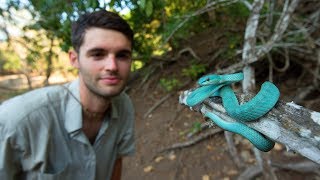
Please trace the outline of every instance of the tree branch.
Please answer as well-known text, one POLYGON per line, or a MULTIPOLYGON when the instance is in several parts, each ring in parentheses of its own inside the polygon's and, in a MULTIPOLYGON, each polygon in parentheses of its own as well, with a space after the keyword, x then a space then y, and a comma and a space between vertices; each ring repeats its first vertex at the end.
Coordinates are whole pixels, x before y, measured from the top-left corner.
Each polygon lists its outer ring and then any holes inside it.
MULTIPOLYGON (((286 146, 288 151, 294 151, 319 164, 320 164, 320 113, 302 107, 292 102, 288 103, 281 101, 280 100, 271 111, 257 121, 251 122, 245 122, 243 123, 260 132, 269 138, 277 142, 286 146)), ((236 120, 228 116, 219 98, 211 98, 206 100, 202 103, 192 108, 194 110, 203 114, 207 111, 211 111, 225 120, 234 122, 236 120)), ((253 94, 240 94, 238 96, 241 104, 253 97, 253 94)), ((189 90, 182 93, 179 100, 181 104, 185 104, 187 95, 192 91, 189 90)))

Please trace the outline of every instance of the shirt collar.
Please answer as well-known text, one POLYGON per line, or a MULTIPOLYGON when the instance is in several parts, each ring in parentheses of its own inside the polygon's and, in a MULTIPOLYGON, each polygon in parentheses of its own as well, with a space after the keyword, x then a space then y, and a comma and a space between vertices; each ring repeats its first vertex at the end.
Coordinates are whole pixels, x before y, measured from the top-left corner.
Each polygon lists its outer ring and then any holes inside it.
MULTIPOLYGON (((63 86, 69 90, 67 98, 65 116, 65 122, 64 122, 67 132, 70 133, 77 131, 82 128, 82 108, 80 102, 77 100, 80 100, 79 84, 79 80, 77 77, 77 79, 63 86)), ((111 119, 118 119, 119 116, 118 112, 120 111, 118 110, 119 104, 118 106, 119 100, 119 96, 117 96, 111 99, 111 119)))
POLYGON ((77 79, 65 85, 69 92, 67 92, 67 98, 65 116, 65 127, 68 133, 71 133, 78 130, 82 128, 82 108, 79 101, 77 100, 80 100, 79 83, 79 79, 77 79))

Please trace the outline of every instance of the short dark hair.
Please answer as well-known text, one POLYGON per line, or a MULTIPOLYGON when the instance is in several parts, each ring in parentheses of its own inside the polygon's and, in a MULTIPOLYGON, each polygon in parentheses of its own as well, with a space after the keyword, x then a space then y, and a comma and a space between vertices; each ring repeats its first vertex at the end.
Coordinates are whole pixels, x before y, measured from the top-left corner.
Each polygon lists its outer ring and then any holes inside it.
POLYGON ((72 30, 71 39, 73 48, 74 48, 78 53, 81 45, 82 45, 85 34, 85 31, 92 27, 96 27, 101 28, 114 30, 118 31, 126 36, 133 46, 134 42, 133 35, 134 35, 133 31, 127 22, 117 14, 109 11, 104 10, 100 10, 91 13, 87 13, 79 17, 79 19, 72 24, 72 30))

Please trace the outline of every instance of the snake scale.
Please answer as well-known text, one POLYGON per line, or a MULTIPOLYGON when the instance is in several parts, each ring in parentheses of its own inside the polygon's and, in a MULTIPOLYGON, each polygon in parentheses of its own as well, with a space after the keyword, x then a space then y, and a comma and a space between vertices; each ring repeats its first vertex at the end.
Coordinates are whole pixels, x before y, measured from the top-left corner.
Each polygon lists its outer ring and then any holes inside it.
POLYGON ((245 103, 240 105, 235 94, 230 85, 233 83, 243 80, 243 73, 236 73, 232 74, 221 75, 211 74, 201 77, 198 81, 199 87, 190 93, 187 97, 186 101, 186 105, 191 107, 196 105, 202 102, 207 98, 214 96, 221 96, 223 105, 228 115, 237 120, 238 121, 232 122, 226 121, 211 112, 205 112, 204 116, 208 117, 216 124, 223 129, 231 132, 239 134, 247 139, 258 149, 265 152, 269 151, 273 148, 275 143, 271 140, 265 137, 264 135, 241 122, 246 121, 250 121, 257 120, 271 110, 275 105, 279 99, 280 93, 277 87, 272 83, 267 81, 263 83, 260 90, 255 97, 254 97, 249 101, 245 103))

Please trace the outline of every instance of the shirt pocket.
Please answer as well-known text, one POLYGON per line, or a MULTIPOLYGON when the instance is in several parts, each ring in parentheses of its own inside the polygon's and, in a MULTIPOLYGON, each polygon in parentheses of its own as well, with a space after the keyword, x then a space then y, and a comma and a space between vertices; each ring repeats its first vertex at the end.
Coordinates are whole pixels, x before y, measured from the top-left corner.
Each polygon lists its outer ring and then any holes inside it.
POLYGON ((35 172, 31 172, 27 174, 27 180, 68 180, 70 175, 70 173, 68 169, 68 165, 61 169, 61 170, 56 173, 51 173, 35 172))

